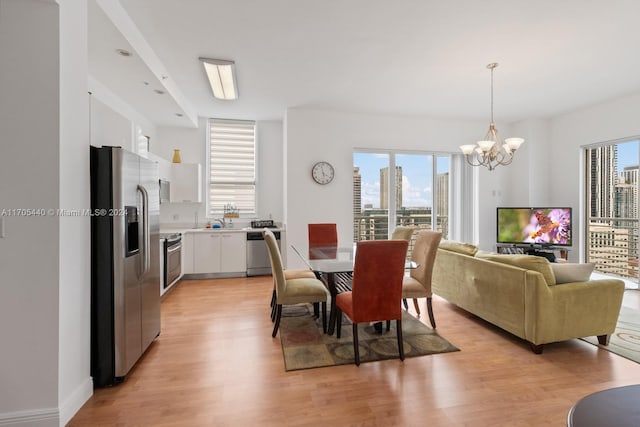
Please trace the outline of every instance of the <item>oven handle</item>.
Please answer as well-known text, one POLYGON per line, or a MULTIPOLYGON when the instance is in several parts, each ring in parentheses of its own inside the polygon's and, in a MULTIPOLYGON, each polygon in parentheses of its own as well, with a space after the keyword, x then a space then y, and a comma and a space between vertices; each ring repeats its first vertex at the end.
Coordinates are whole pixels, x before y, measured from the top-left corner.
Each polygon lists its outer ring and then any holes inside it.
POLYGON ((182 238, 183 237, 179 234, 175 235, 172 235, 172 237, 167 237, 166 240, 167 244, 170 246, 180 242, 182 238))
POLYGON ((167 248, 167 254, 172 253, 181 249, 182 245, 180 244, 170 247, 167 248))

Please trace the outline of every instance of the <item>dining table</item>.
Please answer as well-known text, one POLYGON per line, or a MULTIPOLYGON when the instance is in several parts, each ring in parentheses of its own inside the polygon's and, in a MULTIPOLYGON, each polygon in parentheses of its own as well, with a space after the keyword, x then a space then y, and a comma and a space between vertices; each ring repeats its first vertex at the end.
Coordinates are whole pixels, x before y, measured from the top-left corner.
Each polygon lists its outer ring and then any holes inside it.
MULTIPOLYGON (((313 247, 309 251, 307 256, 303 255, 294 245, 290 245, 296 253, 326 286, 331 296, 329 319, 327 334, 330 335, 334 334, 336 323, 336 307, 335 298, 339 293, 351 290, 351 282, 357 248, 356 243, 346 246, 313 247)), ((418 264, 408 259, 405 263, 405 269, 410 269, 417 268, 418 264)))

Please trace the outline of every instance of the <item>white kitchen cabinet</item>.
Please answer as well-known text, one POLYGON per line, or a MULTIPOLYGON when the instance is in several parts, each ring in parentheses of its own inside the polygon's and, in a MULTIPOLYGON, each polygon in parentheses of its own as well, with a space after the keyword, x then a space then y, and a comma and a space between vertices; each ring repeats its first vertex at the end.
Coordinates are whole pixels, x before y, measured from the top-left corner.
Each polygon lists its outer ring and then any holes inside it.
POLYGON ((202 232, 183 232, 182 263, 182 273, 188 275, 213 274, 218 274, 222 277, 241 276, 246 275, 246 233, 237 231, 232 232, 216 231, 206 231, 202 232))
POLYGON ((177 163, 171 163, 171 176, 170 197, 171 203, 188 202, 199 203, 202 201, 201 164, 177 163))
POLYGON ((194 235, 191 233, 183 233, 182 236, 182 270, 183 274, 190 274, 194 273, 194 235))
POLYGON ((194 235, 194 252, 193 273, 216 273, 221 272, 221 233, 210 232, 212 233, 200 233, 194 235))
POLYGON ((246 233, 223 233, 221 235, 221 245, 220 258, 221 272, 246 272, 247 267, 246 260, 246 233))

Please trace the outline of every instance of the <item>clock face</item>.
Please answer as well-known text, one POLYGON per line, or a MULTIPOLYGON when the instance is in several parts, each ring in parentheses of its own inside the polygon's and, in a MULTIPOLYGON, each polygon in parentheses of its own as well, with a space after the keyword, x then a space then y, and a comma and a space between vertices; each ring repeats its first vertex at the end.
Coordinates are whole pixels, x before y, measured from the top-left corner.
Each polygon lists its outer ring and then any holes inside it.
POLYGON ((315 164, 312 169, 312 176, 315 181, 319 184, 325 185, 329 183, 333 180, 334 176, 334 168, 329 162, 322 161, 315 164))

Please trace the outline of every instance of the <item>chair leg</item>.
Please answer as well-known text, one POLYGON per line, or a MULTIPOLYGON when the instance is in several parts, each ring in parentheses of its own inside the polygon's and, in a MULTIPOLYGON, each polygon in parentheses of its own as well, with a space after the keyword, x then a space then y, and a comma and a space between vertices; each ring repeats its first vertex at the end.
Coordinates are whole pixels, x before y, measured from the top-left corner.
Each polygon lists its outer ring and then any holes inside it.
POLYGON ((318 302, 314 302, 313 304, 314 312, 314 318, 318 318, 319 316, 319 304, 318 302))
POLYGON ((420 311, 417 298, 413 298, 413 302, 414 306, 415 309, 418 317, 420 316, 420 311))
POLYGON ((276 315, 274 327, 272 334, 272 337, 276 338, 275 337, 277 334, 281 317, 282 311, 282 304, 277 304, 276 315))
POLYGON ((386 322, 386 331, 388 332, 390 330, 390 326, 391 322, 392 321, 388 320, 386 322))
POLYGON ((610 338, 611 335, 598 335, 597 338, 600 345, 606 346, 609 344, 610 338))
POLYGON ((326 308, 326 301, 324 301, 321 303, 322 317, 323 333, 326 334, 327 330, 326 308))
POLYGON ((433 311, 432 302, 432 297, 427 297, 427 304, 428 314, 431 325, 433 329, 436 329, 436 324, 433 311))
POLYGON ((356 366, 359 366, 360 362, 359 350, 358 337, 357 323, 353 322, 353 336, 354 354, 355 362, 356 366))
POLYGON ((271 317, 272 323, 275 319, 277 310, 277 305, 274 301, 274 305, 272 307, 271 313, 271 317))
POLYGON ((342 316, 342 314, 341 309, 336 306, 335 308, 336 312, 336 335, 338 339, 341 337, 342 316))
POLYGON ((276 299, 276 291, 275 288, 272 292, 271 302, 270 303, 270 307, 273 307, 275 305, 276 299))
POLYGON ((407 300, 408 299, 404 298, 402 300, 405 310, 408 310, 408 305, 407 300))
POLYGON ((403 341, 402 326, 401 319, 397 319, 396 321, 397 333, 398 346, 399 350, 400 360, 404 361, 405 357, 403 345, 403 341))

